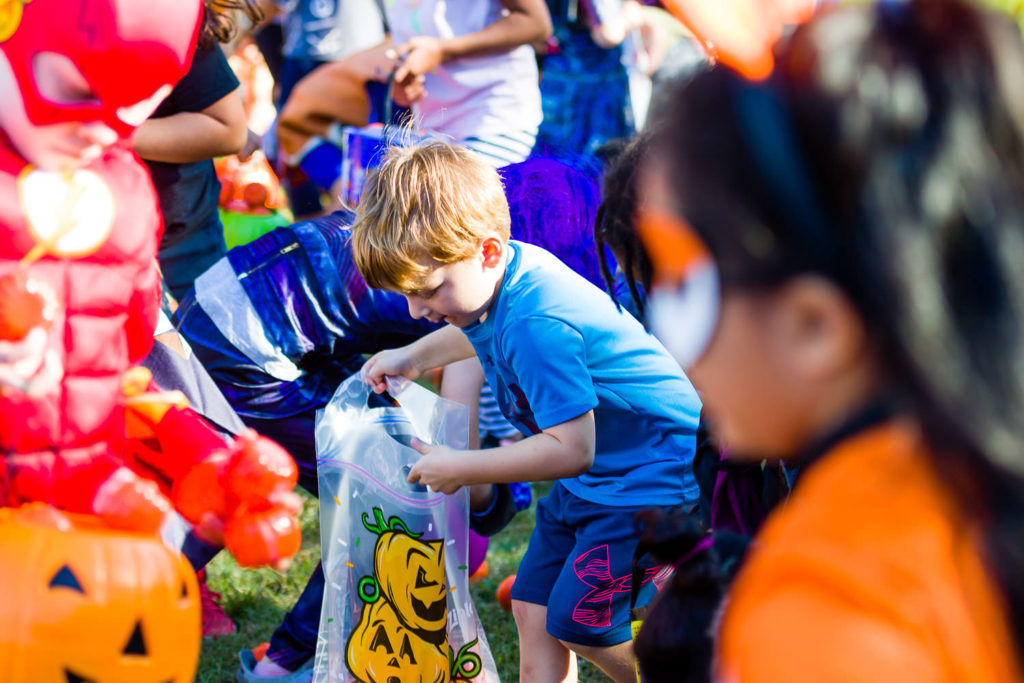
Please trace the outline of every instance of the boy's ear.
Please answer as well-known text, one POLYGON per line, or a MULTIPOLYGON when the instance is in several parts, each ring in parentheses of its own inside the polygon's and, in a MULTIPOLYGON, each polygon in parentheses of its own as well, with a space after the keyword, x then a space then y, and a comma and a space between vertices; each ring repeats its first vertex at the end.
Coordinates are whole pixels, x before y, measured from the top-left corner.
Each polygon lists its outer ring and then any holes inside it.
POLYGON ((481 251, 483 259, 483 264, 488 267, 494 267, 500 264, 504 251, 504 242, 498 237, 492 236, 484 239, 481 244, 481 251))

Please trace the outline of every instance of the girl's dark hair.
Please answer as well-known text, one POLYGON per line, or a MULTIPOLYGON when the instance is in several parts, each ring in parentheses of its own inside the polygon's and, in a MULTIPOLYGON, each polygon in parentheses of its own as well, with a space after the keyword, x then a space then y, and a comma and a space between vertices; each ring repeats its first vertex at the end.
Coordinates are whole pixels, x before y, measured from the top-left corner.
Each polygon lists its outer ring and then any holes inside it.
POLYGON ((965 514, 985 530, 986 559, 1007 599, 1018 651, 1024 653, 1024 456, 1024 94, 1024 57, 1018 28, 1004 18, 960 0, 911 0, 907 2, 833 8, 799 29, 777 50, 777 66, 770 80, 755 84, 722 67, 702 74, 675 95, 671 117, 654 147, 668 164, 667 176, 679 211, 707 243, 717 262, 724 289, 770 287, 800 273, 817 273, 835 282, 859 311, 876 346, 891 400, 918 420, 933 447, 935 462, 965 514))
POLYGON ((203 17, 198 40, 201 49, 208 51, 218 43, 227 43, 233 38, 237 29, 233 15, 235 11, 241 11, 254 26, 263 19, 262 10, 251 0, 204 0, 203 17))
POLYGON ((595 218, 594 235, 601 271, 609 294, 615 298, 616 279, 608 262, 606 248, 610 249, 617 260, 639 317, 643 320, 645 296, 650 287, 654 269, 641 243, 634 224, 640 190, 641 165, 649 144, 649 137, 642 134, 633 139, 609 160, 603 175, 602 199, 595 218))

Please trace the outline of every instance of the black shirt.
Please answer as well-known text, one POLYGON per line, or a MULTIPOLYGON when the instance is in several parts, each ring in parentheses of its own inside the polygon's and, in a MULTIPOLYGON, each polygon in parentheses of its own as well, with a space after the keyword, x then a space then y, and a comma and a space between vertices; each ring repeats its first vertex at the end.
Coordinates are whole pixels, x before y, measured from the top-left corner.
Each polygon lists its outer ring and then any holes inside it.
MULTIPOLYGON (((220 189, 212 159, 180 164, 144 160, 149 169, 158 197, 164 220, 164 232, 160 248, 178 244, 185 239, 190 227, 199 228, 216 216, 220 189)), ((207 51, 197 46, 190 69, 150 118, 160 118, 183 112, 200 112, 232 92, 240 85, 218 45, 207 51)))

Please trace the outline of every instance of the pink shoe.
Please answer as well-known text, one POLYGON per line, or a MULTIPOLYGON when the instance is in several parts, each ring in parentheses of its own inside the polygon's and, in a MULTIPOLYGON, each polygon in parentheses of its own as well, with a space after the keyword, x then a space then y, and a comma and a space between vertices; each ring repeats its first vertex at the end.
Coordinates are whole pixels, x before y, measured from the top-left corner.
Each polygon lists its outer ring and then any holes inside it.
POLYGON ((205 570, 201 570, 197 574, 201 604, 202 637, 216 637, 231 634, 236 631, 236 626, 220 605, 221 594, 211 590, 206 583, 205 570))

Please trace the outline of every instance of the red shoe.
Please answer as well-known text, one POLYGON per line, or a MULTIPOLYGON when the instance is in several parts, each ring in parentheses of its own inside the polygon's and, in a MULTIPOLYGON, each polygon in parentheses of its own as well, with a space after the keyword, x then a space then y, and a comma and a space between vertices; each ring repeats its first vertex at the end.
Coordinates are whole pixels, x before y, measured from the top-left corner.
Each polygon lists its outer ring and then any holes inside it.
POLYGON ((221 594, 211 590, 206 583, 205 570, 200 570, 197 574, 201 604, 202 637, 214 637, 231 634, 236 631, 236 626, 220 605, 221 594))

